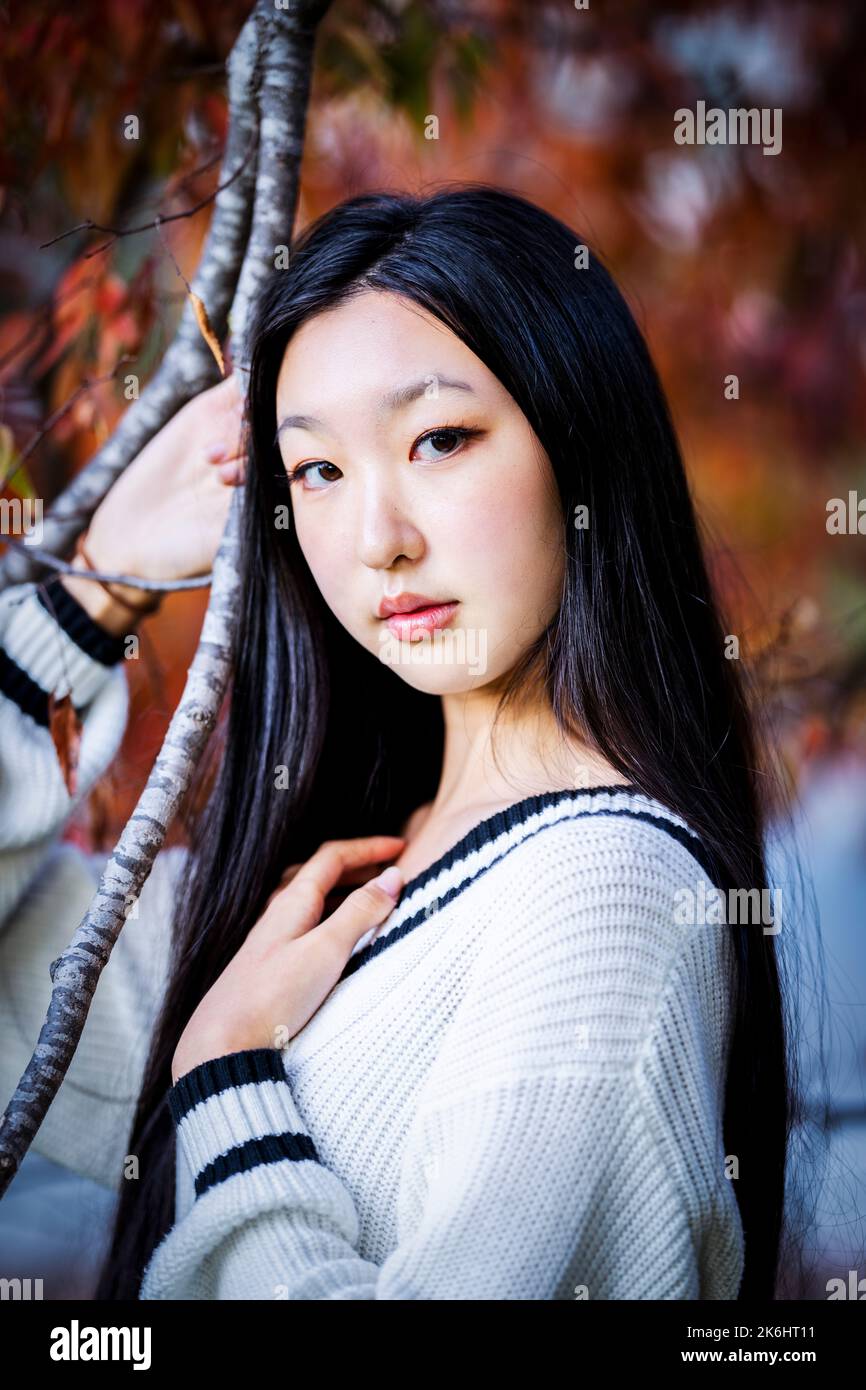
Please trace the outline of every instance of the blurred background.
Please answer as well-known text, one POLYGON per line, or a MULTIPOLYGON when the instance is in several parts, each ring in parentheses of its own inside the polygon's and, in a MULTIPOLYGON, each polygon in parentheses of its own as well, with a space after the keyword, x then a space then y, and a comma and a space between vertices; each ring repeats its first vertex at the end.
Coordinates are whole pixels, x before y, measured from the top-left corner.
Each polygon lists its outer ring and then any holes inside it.
MULTIPOLYGON (((864 272, 866 7, 857 3, 690 3, 481 0, 336 0, 319 33, 296 230, 347 195, 375 188, 428 192, 445 183, 479 180, 507 185, 562 217, 604 259, 628 297, 649 342, 671 402, 728 625, 761 681, 763 710, 778 739, 791 815, 774 829, 781 875, 792 856, 814 882, 822 935, 801 942, 803 1064, 830 1159, 809 1238, 810 1274, 787 1270, 784 1296, 824 1298, 827 1278, 866 1273, 866 517, 866 276, 864 272), (707 106, 781 109, 782 150, 766 156, 758 144, 676 144, 674 112, 707 106), (815 971, 828 988, 826 1072, 816 1057, 815 971), (828 532, 828 502, 854 494, 854 523, 844 535, 828 532)), ((88 0, 77 6, 37 2, 5 15, 0 92, 0 495, 52 499, 105 441, 126 407, 121 384, 129 364, 146 382, 174 334, 207 229, 226 130, 225 61, 251 7, 248 0, 88 0), (131 111, 141 119, 141 139, 125 140, 122 123, 131 111)), ((128 663, 133 708, 122 755, 66 834, 88 848, 112 847, 146 779, 195 651, 207 594, 173 594, 142 628, 142 660, 128 663)), ((108 1195, 75 1178, 31 1153, 0 1207, 0 1276, 33 1247, 35 1266, 53 1269, 45 1297, 85 1296, 108 1195)))

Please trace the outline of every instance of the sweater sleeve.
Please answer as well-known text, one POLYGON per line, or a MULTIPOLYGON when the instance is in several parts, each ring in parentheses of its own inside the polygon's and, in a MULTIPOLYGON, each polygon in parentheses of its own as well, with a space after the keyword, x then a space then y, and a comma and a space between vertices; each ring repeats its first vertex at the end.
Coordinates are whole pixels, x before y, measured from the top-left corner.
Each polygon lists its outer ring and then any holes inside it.
POLYGON ((656 829, 640 828, 624 856, 610 826, 600 828, 599 857, 578 884, 557 852, 558 829, 543 836, 545 861, 534 869, 525 856, 502 884, 503 922, 482 951, 414 1114, 401 1163, 397 1245, 379 1265, 358 1253, 359 1217, 350 1187, 324 1163, 293 1094, 291 1077, 278 1050, 254 1049, 205 1062, 180 1078, 168 1095, 181 1157, 195 1176, 193 1205, 155 1249, 139 1297, 213 1299, 700 1299, 707 1271, 736 1290, 743 1243, 732 1188, 724 1178, 720 1096, 726 1034, 718 1010, 702 1006, 719 992, 701 982, 700 970, 721 969, 722 933, 709 928, 699 940, 674 924, 671 896, 692 858, 678 846, 665 864, 656 856, 656 829))
POLYGON ((52 580, 43 585, 21 584, 0 595, 0 931, 27 891, 64 824, 114 758, 125 730, 129 696, 121 663, 125 643, 102 629, 61 583, 52 580), (82 722, 77 791, 71 798, 67 790, 49 728, 48 697, 69 694, 82 722))
MULTIPOLYGON (((95 892, 107 855, 90 855, 61 837, 65 822, 115 756, 126 726, 128 695, 123 667, 124 641, 105 632, 62 585, 51 580, 45 586, 19 585, 0 595, 0 1108, 8 1101, 35 1050, 51 994, 51 964, 70 941, 95 892), (48 696, 69 693, 82 721, 78 789, 69 797, 48 726, 48 696)), ((72 1062, 33 1141, 32 1149, 66 1168, 117 1190, 123 1178, 128 1138, 137 1100, 153 1022, 162 998, 168 966, 172 901, 185 853, 178 847, 161 851, 101 975, 72 1062)))

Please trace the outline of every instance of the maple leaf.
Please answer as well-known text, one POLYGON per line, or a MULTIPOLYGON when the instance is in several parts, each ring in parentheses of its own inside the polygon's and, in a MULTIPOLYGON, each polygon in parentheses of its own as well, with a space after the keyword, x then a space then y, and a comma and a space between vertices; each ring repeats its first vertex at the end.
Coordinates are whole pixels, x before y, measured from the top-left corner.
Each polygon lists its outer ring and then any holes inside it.
POLYGON ((49 728, 69 795, 74 796, 77 784, 77 775, 82 728, 82 724, 71 700, 71 695, 68 693, 58 699, 53 694, 49 694, 48 701, 49 728))

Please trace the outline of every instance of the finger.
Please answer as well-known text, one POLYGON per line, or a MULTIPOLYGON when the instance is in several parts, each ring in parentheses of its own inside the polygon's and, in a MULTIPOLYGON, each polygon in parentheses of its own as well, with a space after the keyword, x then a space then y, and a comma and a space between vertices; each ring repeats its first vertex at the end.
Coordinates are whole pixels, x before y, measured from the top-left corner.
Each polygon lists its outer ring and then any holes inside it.
POLYGON ((329 914, 342 905, 332 897, 336 887, 349 874, 372 862, 377 867, 396 855, 405 844, 404 837, 376 836, 343 841, 330 841, 321 846, 307 862, 300 866, 289 882, 271 895, 266 906, 271 909, 267 917, 263 914, 261 921, 269 924, 263 929, 283 939, 297 939, 312 931, 320 923, 327 902, 329 914))
POLYGON ((336 886, 330 890, 325 899, 323 914, 329 915, 354 891, 356 887, 378 876, 386 866, 383 862, 378 862, 359 870, 354 870, 342 876, 336 886))
POLYGON ((325 906, 328 915, 337 909, 357 887, 367 883, 381 875, 385 868, 390 866, 396 856, 392 854, 387 861, 381 861, 346 872, 327 896, 325 906))
POLYGON ((228 461, 219 465, 217 470, 221 481, 228 485, 237 484, 241 483, 245 481, 245 471, 243 461, 240 459, 228 461))
POLYGON ((205 462, 209 467, 207 478, 213 477, 215 482, 219 484, 233 485, 245 482, 246 466, 245 452, 240 450, 234 453, 228 453, 223 445, 213 445, 210 451, 205 451, 204 456, 205 462), (211 450, 213 455, 209 457, 211 450))
POLYGON ((245 399, 237 382, 228 385, 218 404, 225 411, 227 420, 232 423, 242 420, 245 407, 245 399))
POLYGON ((340 953, 348 957, 356 944, 371 928, 383 922, 393 909, 403 887, 403 875, 395 866, 391 866, 374 879, 358 888, 317 929, 317 933, 333 941, 340 953))
MULTIPOLYGON (((378 875, 394 855, 390 855, 387 859, 380 859, 375 862, 350 868, 344 871, 337 883, 326 896, 325 906, 331 911, 335 910, 355 887, 368 881, 378 875)), ((270 904, 294 878, 302 866, 297 863, 284 870, 278 885, 268 898, 266 906, 270 904)))
POLYGON ((325 896, 340 880, 347 871, 366 864, 384 861, 398 852, 406 840, 397 836, 373 836, 344 840, 325 842, 302 867, 294 879, 291 887, 301 886, 304 890, 313 889, 320 894, 323 902, 325 896))
POLYGON ((232 406, 237 398, 242 398, 242 388, 236 371, 232 371, 226 375, 212 388, 213 400, 220 403, 226 402, 227 406, 232 406))
POLYGON ((243 439, 239 436, 235 438, 230 435, 226 438, 217 440, 203 449, 203 456, 208 463, 222 463, 232 459, 245 457, 246 451, 243 439))
POLYGON ((397 856, 393 854, 386 858, 346 870, 332 891, 345 893, 377 876, 397 856))
POLYGON ((224 380, 221 384, 229 396, 234 395, 241 399, 243 398, 242 386, 238 376, 237 371, 233 370, 224 380))
POLYGON ((294 864, 289 866, 284 870, 276 887, 269 896, 266 903, 267 908, 274 899, 291 881, 300 869, 301 864, 294 864))

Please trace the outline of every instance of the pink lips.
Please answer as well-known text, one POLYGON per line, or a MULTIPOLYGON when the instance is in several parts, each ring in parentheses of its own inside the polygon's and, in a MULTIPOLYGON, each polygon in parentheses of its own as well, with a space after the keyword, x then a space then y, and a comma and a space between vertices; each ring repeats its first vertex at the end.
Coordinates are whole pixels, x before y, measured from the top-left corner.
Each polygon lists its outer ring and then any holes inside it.
POLYGON ((405 613, 395 613, 387 618, 387 625, 392 634, 400 639, 409 640, 416 634, 428 633, 446 627, 451 620, 458 606, 457 601, 444 604, 435 605, 405 613))

